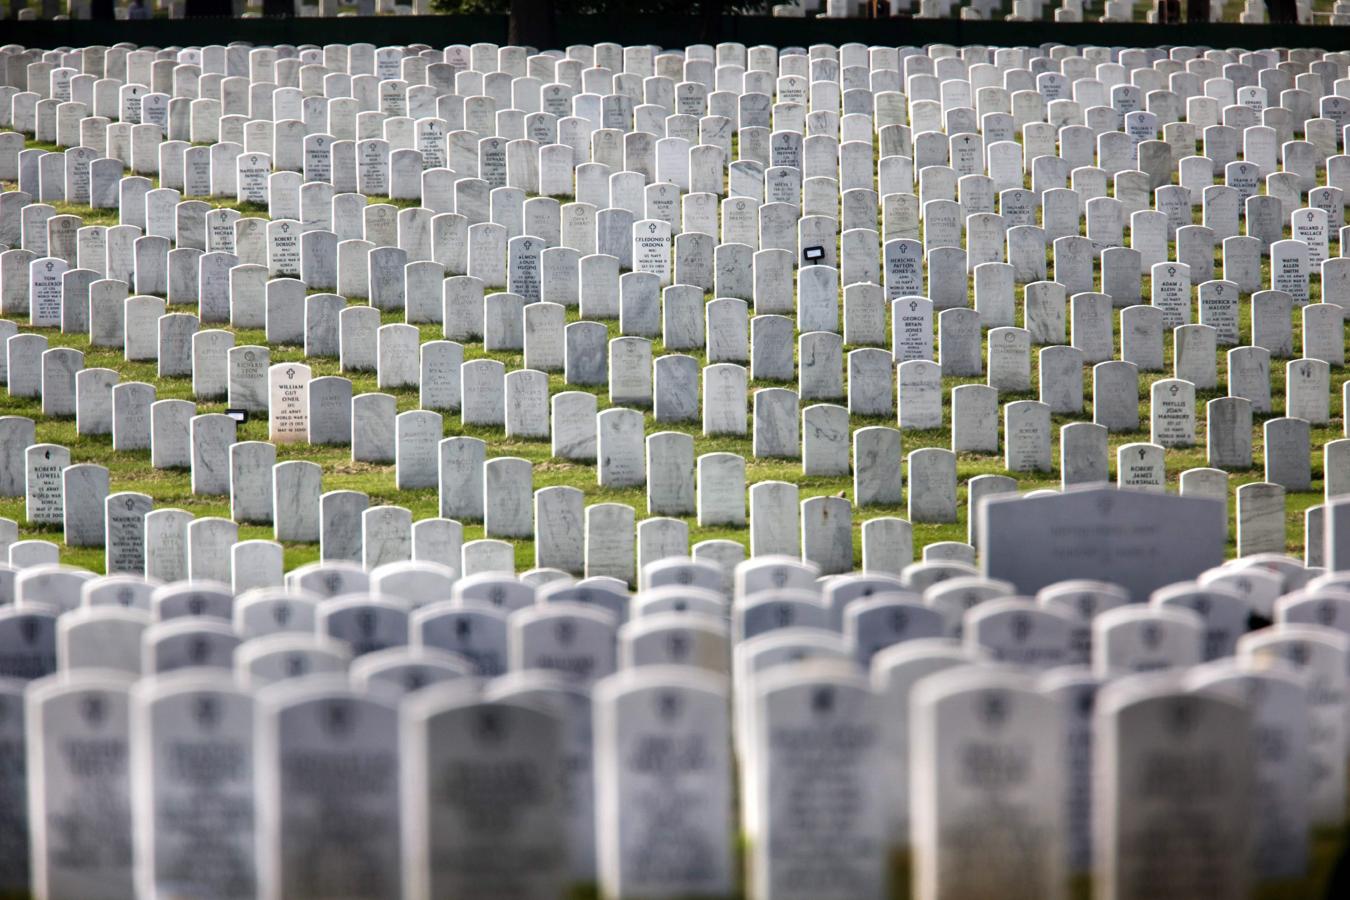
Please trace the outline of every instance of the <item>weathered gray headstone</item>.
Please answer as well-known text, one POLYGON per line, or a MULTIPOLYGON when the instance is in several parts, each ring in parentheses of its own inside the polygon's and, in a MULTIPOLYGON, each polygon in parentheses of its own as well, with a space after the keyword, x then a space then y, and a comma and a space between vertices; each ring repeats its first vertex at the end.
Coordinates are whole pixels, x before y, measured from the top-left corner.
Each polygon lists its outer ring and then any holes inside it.
POLYGON ((1226 533, 1224 510, 1214 501, 1107 488, 1083 488, 1052 496, 1024 497, 990 497, 982 506, 980 532, 984 539, 983 570, 989 577, 1010 580, 1022 594, 1030 594, 1053 582, 1079 577, 1108 581, 1124 586, 1138 601, 1148 597, 1154 589, 1178 581, 1193 579, 1201 572, 1222 562, 1226 533))

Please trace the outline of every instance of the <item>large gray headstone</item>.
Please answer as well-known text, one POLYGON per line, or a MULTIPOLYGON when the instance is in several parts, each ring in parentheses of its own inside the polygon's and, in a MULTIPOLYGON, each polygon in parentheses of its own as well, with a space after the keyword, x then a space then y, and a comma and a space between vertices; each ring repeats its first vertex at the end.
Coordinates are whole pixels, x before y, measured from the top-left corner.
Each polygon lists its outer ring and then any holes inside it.
POLYGON ((1088 578, 1116 583, 1128 589, 1136 601, 1144 601, 1157 587, 1194 578, 1201 572, 1223 562, 1226 542, 1226 512, 1222 504, 1212 500, 1140 491, 1093 487, 1069 490, 1057 495, 989 497, 978 512, 983 546, 983 570, 988 577, 1010 580, 1021 594, 1031 594, 1053 582, 1077 578, 1088 578))
POLYGON ((268 849, 259 876, 263 896, 307 898, 329 897, 374 898, 398 896, 400 889, 400 809, 397 710, 386 702, 349 689, 341 679, 302 682, 271 692, 259 716, 259 769, 271 774, 260 783, 259 810, 277 825, 266 832, 264 840, 268 849), (359 767, 362 777, 352 779, 353 766, 359 767))

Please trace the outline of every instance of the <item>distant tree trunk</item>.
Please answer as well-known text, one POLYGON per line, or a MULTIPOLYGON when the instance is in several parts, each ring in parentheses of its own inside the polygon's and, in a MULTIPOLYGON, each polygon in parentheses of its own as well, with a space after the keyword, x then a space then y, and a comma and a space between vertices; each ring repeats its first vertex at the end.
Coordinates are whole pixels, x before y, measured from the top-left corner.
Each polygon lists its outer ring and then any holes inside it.
POLYGON ((530 46, 540 50, 554 49, 555 39, 554 34, 552 6, 550 0, 511 0, 508 41, 512 44, 519 46, 530 46))
POLYGON ((189 18, 202 17, 230 17, 233 13, 231 0, 186 0, 184 11, 184 16, 189 18))
POLYGON ((725 0, 699 0, 699 8, 701 23, 700 29, 702 41, 715 44, 721 40, 722 28, 722 18, 725 7, 725 0))
POLYGON ((1284 23, 1295 23, 1297 19, 1296 5, 1293 0, 1266 0, 1267 9, 1269 22, 1273 24, 1284 23))
POLYGON ((1209 22, 1210 16, 1210 0, 1188 0, 1187 5, 1187 21, 1195 23, 1205 23, 1209 22))

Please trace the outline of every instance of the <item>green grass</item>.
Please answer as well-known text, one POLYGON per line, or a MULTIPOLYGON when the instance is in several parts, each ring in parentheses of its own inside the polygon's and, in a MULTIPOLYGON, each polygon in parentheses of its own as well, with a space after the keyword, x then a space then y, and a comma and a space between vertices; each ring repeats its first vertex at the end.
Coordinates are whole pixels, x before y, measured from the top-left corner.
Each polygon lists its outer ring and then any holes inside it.
MULTIPOLYGON (((38 422, 38 440, 69 446, 73 462, 96 462, 109 468, 114 490, 135 489, 151 494, 157 507, 179 507, 198 515, 228 515, 228 497, 193 496, 187 472, 151 469, 148 452, 115 452, 107 436, 77 436, 73 420, 42 419, 39 401, 0 395, 0 414, 26 415, 38 422)), ((534 489, 563 484, 582 489, 586 503, 619 502, 633 506, 640 520, 646 513, 645 490, 600 487, 594 466, 552 458, 548 441, 507 438, 497 429, 463 426, 454 413, 444 415, 444 435, 472 435, 488 442, 490 456, 517 456, 532 462, 534 489)), ((397 490, 392 467, 352 462, 348 448, 280 445, 277 460, 306 459, 319 463, 324 469, 323 490, 346 489, 368 493, 372 504, 397 504, 411 509, 415 520, 439 514, 436 490, 397 490)), ((800 460, 756 459, 749 435, 704 437, 698 424, 657 423, 648 415, 645 431, 679 430, 695 437, 696 453, 731 452, 745 457, 747 484, 771 479, 798 484, 801 498, 853 492, 849 477, 803 477, 800 460)), ((73 347, 85 352, 85 366, 116 368, 124 381, 141 380, 156 384, 159 398, 193 399, 190 378, 157 378, 154 363, 127 363, 119 352, 89 347, 87 335, 32 328, 20 321, 21 328, 45 334, 51 346, 73 347)), ((1347 376, 1343 367, 1332 369, 1331 422, 1313 429, 1313 489, 1287 495, 1288 551, 1302 555, 1303 510, 1321 501, 1321 445, 1342 436, 1341 386, 1347 376)), ((913 524, 916 559, 929 542, 967 540, 965 483, 977 474, 1005 473, 1002 455, 962 454, 958 457, 958 522, 913 524)), ((1166 460, 1169 487, 1175 491, 1180 472, 1205 465, 1205 402, 1226 393, 1221 390, 1196 392, 1196 446, 1168 449, 1166 460)), ((305 358, 300 346, 271 346, 272 362, 305 360, 315 376, 341 374, 351 379, 354 394, 380 390, 373 372, 341 372, 335 358, 305 358)), ((1148 440, 1148 388, 1155 380, 1172 376, 1172 337, 1166 334, 1164 372, 1140 373, 1141 430, 1110 436, 1110 467, 1114 478, 1116 449, 1123 444, 1148 440)), ((1263 480, 1261 415, 1253 427, 1253 469, 1230 472, 1230 549, 1233 553, 1233 492, 1240 484, 1263 480)), ((904 453, 920 447, 949 446, 951 404, 944 402, 943 428, 903 433, 904 453)), ((61 541, 59 528, 26 525, 22 498, 0 498, 0 514, 21 522, 21 536, 61 541)), ((1058 487, 1059 446, 1052 440, 1052 472, 1015 474, 1021 490, 1058 487)), ((908 515, 903 506, 854 509, 855 564, 861 565, 861 525, 867 518, 908 515)), ((746 528, 702 527, 689 518, 690 542, 726 538, 748 544, 746 528)), ((57 212, 79 215, 86 224, 117 225, 119 212, 57 203, 57 212)), ((62 547, 62 561, 102 571, 102 549, 62 547)), ((465 359, 488 357, 501 361, 509 371, 524 366, 521 352, 485 352, 480 344, 465 344, 465 359)), ((1284 369, 1282 360, 1271 360, 1272 416, 1284 414, 1284 369)), ((317 544, 288 544, 285 559, 287 569, 318 559, 317 544)), ((1085 402, 1082 416, 1055 416, 1054 432, 1071 421, 1091 421, 1091 370, 1085 371, 1085 402)), ((221 198, 205 198, 212 206, 235 208, 248 215, 267 215, 264 207, 221 198)), ((515 540, 517 568, 523 570, 534 566, 533 541, 515 540)), ((396 397, 399 412, 419 407, 417 389, 385 390, 396 397)), ((266 421, 258 419, 239 427, 239 440, 266 439, 266 421)), ((1031 392, 1001 395, 1000 402, 1038 398, 1038 374, 1033 347, 1031 392)), ((233 329, 237 345, 266 343, 262 330, 233 329)), ((893 418, 851 416, 851 428, 896 424, 893 418)), ((241 525, 240 539, 271 538, 270 526, 241 525)), ((1250 303, 1243 297, 1240 344, 1250 340, 1250 303)), ((419 325, 422 341, 443 338, 440 325, 419 325)), ((560 373, 549 373, 550 393, 578 388, 564 383, 560 373)), ((961 383, 983 383, 983 378, 943 378, 944 394, 961 383)), ((480 523, 465 522, 465 541, 485 536, 480 523)), ((1226 384, 1225 346, 1218 349, 1219 384, 1226 384)), ((597 395, 600 410, 610 406, 605 388, 583 388, 597 395)), ((755 381, 749 388, 795 386, 795 382, 755 381)), ((1023 324, 1023 286, 1017 286, 1017 324, 1023 324)), ((198 412, 222 411, 224 403, 200 402, 198 412)), ((1302 341, 1297 315, 1293 326, 1295 356, 1302 341)), ((382 323, 402 321, 402 312, 385 312, 382 323)), ((1321 289, 1316 274, 1311 278, 1310 295, 1317 299, 1321 289)), ((610 337, 620 336, 618 321, 605 321, 610 337)), ((1149 278, 1144 275, 1141 296, 1144 303, 1150 295, 1149 278)), ((663 355, 660 339, 652 341, 653 358, 663 355)), ((1222 255, 1216 247, 1216 277, 1222 274, 1222 255)), ((193 306, 171 306, 170 312, 196 312, 193 306)), ((681 351, 705 364, 703 351, 681 351)), ((568 309, 568 322, 579 318, 577 309, 568 309)), ((392 201, 400 207, 415 205, 412 201, 392 201)), ((1268 283, 1269 271, 1265 261, 1262 280, 1268 283)), ((28 146, 56 149, 30 140, 28 146)), ((885 334, 891 334, 888 309, 885 334)), ((372 197, 370 203, 391 201, 372 197)))

